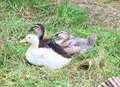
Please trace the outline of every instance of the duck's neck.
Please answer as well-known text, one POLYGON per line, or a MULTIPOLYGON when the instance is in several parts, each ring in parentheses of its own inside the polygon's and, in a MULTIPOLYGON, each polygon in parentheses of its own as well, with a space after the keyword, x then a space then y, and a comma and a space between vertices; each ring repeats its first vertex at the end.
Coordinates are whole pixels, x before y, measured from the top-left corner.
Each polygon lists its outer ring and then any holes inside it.
POLYGON ((39 41, 38 47, 41 47, 41 42, 42 44, 41 40, 42 42, 44 35, 44 31, 43 33, 38 35, 39 41))
POLYGON ((39 40, 42 40, 44 35, 45 34, 38 34, 39 40))
POLYGON ((35 49, 38 48, 39 43, 34 43, 36 44, 32 44, 30 47, 31 49, 35 49))
POLYGON ((45 31, 43 30, 45 29, 41 29, 41 33, 38 33, 38 36, 40 40, 42 40, 44 36, 45 31))

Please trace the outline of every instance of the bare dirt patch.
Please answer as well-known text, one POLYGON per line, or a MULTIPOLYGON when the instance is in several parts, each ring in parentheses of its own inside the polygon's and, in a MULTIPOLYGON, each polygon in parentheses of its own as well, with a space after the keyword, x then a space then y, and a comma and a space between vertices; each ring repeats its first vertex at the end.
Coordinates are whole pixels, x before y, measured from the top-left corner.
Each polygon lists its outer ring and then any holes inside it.
POLYGON ((87 8, 87 9, 89 12, 89 23, 93 25, 93 24, 95 25, 97 24, 111 28, 119 28, 120 26, 120 1, 117 1, 117 0, 114 2, 107 2, 107 0, 105 2, 105 0, 101 2, 100 0, 70 0, 73 2, 77 4, 79 4, 80 7, 87 8))

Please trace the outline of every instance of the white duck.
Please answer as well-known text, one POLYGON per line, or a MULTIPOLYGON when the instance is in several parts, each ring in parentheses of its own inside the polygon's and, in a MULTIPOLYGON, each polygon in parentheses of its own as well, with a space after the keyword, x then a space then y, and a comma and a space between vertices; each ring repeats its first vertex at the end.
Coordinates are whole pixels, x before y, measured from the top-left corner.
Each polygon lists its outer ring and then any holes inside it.
POLYGON ((39 65, 43 65, 51 69, 59 69, 63 67, 68 64, 71 60, 71 58, 69 59, 62 56, 54 51, 50 48, 40 48, 38 47, 39 43, 39 40, 37 36, 32 34, 30 34, 26 36, 26 38, 20 41, 21 43, 26 42, 30 43, 31 45, 28 49, 26 53, 26 59, 32 64, 39 65))

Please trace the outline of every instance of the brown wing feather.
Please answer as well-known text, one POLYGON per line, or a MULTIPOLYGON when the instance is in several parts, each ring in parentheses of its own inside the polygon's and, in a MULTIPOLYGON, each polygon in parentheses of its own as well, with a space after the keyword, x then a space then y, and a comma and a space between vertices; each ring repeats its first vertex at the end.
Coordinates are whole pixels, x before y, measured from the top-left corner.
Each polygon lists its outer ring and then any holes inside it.
POLYGON ((39 47, 47 47, 51 48, 56 52, 66 58, 71 58, 71 54, 70 56, 67 52, 66 53, 64 49, 53 40, 51 39, 43 39, 41 40, 40 38, 39 43, 39 47))

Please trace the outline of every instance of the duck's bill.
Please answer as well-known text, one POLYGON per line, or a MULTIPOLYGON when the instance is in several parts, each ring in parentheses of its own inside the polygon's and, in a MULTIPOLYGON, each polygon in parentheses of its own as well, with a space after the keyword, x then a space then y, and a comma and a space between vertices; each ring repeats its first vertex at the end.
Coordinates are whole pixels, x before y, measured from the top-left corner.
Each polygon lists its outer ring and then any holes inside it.
POLYGON ((27 43, 27 41, 24 37, 24 39, 20 40, 20 43, 27 43))

